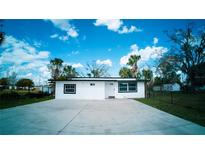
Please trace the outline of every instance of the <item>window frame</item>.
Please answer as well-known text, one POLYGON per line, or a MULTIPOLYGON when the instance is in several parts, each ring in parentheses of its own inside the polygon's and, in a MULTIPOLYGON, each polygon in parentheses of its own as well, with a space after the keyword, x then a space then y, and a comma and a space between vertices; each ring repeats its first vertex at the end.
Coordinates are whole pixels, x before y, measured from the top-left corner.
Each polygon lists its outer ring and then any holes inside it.
MULTIPOLYGON (((64 94, 76 94, 76 84, 64 84, 64 94), (67 86, 70 85, 74 86, 74 92, 66 92, 66 86, 67 86)), ((70 89, 71 89, 71 88, 70 87, 70 89)))
POLYGON ((135 81, 119 81, 118 84, 118 93, 134 93, 138 92, 138 83, 135 81), (127 90, 125 91, 121 91, 120 88, 120 84, 123 84, 121 83, 127 84, 127 90), (136 86, 136 90, 129 90, 129 87, 131 83, 133 84, 134 82, 136 86))

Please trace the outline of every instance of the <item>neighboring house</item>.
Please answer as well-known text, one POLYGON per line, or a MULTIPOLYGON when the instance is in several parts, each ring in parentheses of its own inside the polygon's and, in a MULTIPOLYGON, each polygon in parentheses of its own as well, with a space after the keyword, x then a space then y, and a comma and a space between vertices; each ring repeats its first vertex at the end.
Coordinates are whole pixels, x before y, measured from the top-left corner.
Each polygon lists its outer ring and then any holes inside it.
POLYGON ((34 89, 40 92, 49 93, 50 95, 53 91, 53 88, 51 86, 47 85, 42 85, 44 86, 35 86, 34 89))
POLYGON ((153 91, 161 91, 161 86, 153 86, 153 91))
POLYGON ((110 77, 91 78, 87 77, 80 77, 76 78, 72 78, 66 81, 56 81, 55 96, 56 99, 91 99, 95 100, 96 99, 117 98, 144 98, 145 96, 145 87, 144 80, 136 80, 136 78, 130 78, 110 77))
POLYGON ((175 83, 171 84, 164 84, 161 86, 153 86, 153 91, 180 91, 180 85, 178 83, 175 83))
POLYGON ((178 83, 175 83, 171 84, 163 84, 163 91, 180 91, 180 85, 178 83))
POLYGON ((53 92, 53 88, 52 87, 48 85, 44 85, 42 88, 42 92, 51 94, 53 92))
POLYGON ((15 89, 16 91, 17 87, 18 86, 9 86, 10 91, 11 89, 15 89))

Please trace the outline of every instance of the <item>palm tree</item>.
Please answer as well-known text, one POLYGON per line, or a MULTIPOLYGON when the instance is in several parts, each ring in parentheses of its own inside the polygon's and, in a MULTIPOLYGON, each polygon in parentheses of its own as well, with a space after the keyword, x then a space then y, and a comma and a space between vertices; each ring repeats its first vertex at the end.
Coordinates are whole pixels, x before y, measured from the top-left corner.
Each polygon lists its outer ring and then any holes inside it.
POLYGON ((139 55, 131 55, 129 59, 128 60, 127 65, 131 66, 132 68, 131 69, 132 73, 132 77, 136 77, 137 71, 138 73, 138 69, 137 62, 140 60, 141 56, 139 55))
POLYGON ((153 72, 149 69, 143 69, 142 72, 142 74, 145 80, 151 80, 153 77, 153 72))
POLYGON ((90 63, 87 63, 87 65, 86 70, 88 71, 87 76, 90 77, 104 77, 109 76, 108 69, 109 69, 106 65, 102 64, 96 64, 96 62, 94 61, 90 63))
POLYGON ((126 67, 122 67, 119 72, 120 77, 124 78, 128 78, 132 77, 132 73, 130 69, 126 67))
POLYGON ((66 78, 70 78, 79 76, 78 75, 78 71, 77 73, 76 69, 69 65, 65 65, 63 69, 63 76, 66 78))
POLYGON ((63 60, 58 58, 56 58, 51 60, 50 59, 50 64, 48 66, 49 71, 50 69, 51 75, 51 79, 56 80, 61 76, 63 64, 63 60))
MULTIPOLYGON (((48 66, 49 71, 50 69, 51 74, 51 78, 52 80, 56 80, 60 78, 62 74, 63 60, 58 58, 57 58, 50 60, 50 64, 48 66)), ((54 90, 53 89, 54 96, 55 94, 55 81, 52 83, 50 84, 52 85, 54 90)))

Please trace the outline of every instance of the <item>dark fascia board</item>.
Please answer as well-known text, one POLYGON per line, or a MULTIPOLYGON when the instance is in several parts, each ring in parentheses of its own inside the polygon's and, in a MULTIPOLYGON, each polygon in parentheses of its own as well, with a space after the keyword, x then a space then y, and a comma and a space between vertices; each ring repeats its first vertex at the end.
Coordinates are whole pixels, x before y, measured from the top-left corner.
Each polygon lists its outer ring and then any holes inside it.
POLYGON ((66 80, 55 80, 49 79, 48 81, 52 82, 61 81, 120 81, 116 79, 123 79, 125 81, 127 79, 136 79, 136 81, 141 82, 145 82, 150 80, 141 80, 143 79, 138 80, 135 78, 128 78, 114 77, 73 77, 75 78, 71 78, 66 80), (74 80, 79 78, 79 79, 83 79, 81 80, 74 80), (96 80, 98 79, 106 79, 104 80, 96 80), (110 80, 105 80, 107 79, 112 79, 110 80))

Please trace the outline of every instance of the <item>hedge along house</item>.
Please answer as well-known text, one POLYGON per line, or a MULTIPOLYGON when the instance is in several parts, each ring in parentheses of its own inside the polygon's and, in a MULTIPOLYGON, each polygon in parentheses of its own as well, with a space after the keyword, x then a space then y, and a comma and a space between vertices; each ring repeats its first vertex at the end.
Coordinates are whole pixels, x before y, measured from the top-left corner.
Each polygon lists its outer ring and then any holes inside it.
POLYGON ((75 78, 70 78, 69 80, 63 81, 54 81, 56 82, 55 91, 55 98, 58 99, 88 99, 95 100, 113 98, 144 98, 145 96, 145 81, 143 80, 138 80, 135 78, 130 78, 110 77, 91 78, 89 77, 79 77, 75 78))

